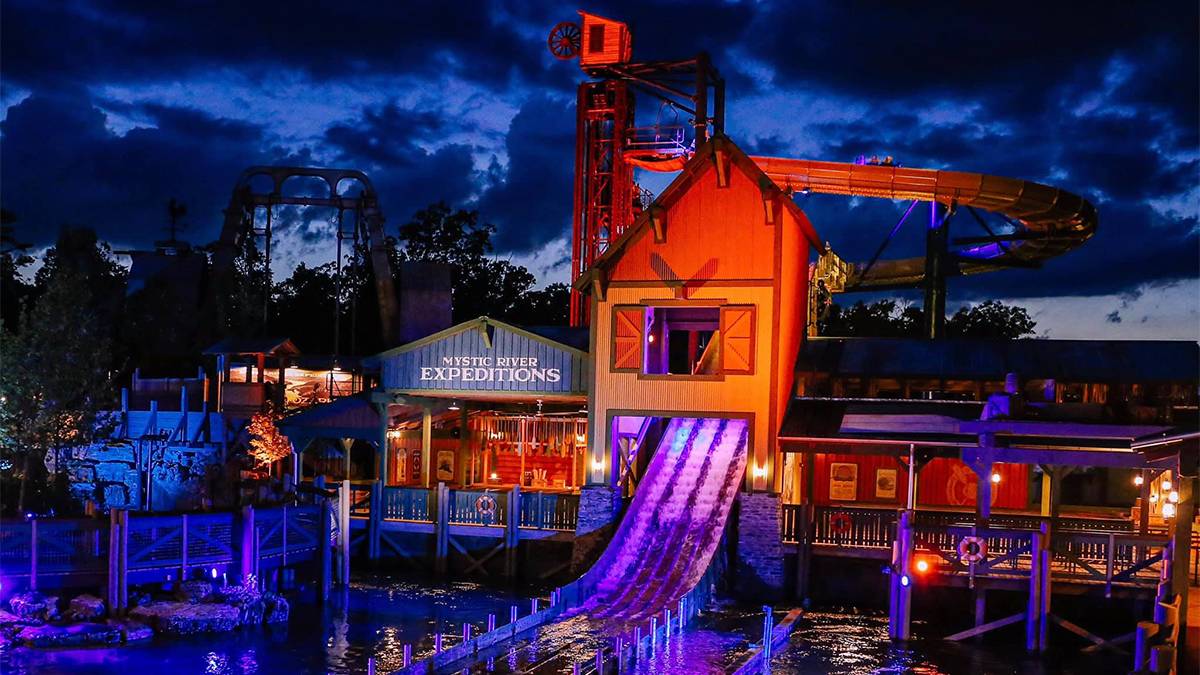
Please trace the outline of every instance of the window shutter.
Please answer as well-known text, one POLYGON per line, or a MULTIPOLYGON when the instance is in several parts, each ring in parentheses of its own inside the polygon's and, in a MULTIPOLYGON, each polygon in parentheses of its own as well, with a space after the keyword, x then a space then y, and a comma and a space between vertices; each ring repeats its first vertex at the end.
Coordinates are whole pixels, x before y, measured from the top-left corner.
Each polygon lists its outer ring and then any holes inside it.
POLYGON ((725 373, 748 374, 753 372, 754 360, 754 306, 725 306, 721 308, 720 323, 721 357, 721 371, 725 373))
POLYGON ((612 366, 613 370, 627 370, 640 371, 642 366, 642 349, 644 325, 644 308, 639 306, 614 307, 613 316, 613 355, 612 366))

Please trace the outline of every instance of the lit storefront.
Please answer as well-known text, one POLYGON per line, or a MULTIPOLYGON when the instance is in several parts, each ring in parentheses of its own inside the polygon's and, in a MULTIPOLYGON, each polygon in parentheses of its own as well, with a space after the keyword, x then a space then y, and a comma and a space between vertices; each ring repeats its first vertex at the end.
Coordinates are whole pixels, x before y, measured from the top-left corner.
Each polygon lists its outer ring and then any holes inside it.
POLYGON ((381 418, 386 452, 380 456, 379 474, 389 486, 428 486, 440 482, 462 486, 499 487, 518 485, 528 488, 574 490, 584 481, 587 439, 586 409, 589 368, 585 334, 560 328, 527 330, 482 316, 372 358, 381 373, 381 386, 371 394, 373 403, 387 415, 381 418))

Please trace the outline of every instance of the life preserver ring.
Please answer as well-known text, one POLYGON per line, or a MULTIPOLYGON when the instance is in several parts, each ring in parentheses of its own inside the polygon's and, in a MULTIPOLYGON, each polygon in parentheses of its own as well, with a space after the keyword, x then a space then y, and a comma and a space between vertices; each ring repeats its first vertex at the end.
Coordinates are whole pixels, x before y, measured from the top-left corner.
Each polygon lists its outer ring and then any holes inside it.
POLYGON ((851 531, 852 525, 852 521, 850 515, 846 513, 835 513, 830 516, 829 525, 830 532, 837 535, 842 535, 847 534, 851 531))
POLYGON ((965 536, 960 541, 957 547, 960 560, 970 563, 980 562, 986 557, 987 547, 985 540, 976 536, 965 536))
POLYGON ((497 502, 493 496, 485 494, 479 496, 476 500, 474 505, 477 512, 483 519, 488 520, 494 518, 497 508, 497 502))

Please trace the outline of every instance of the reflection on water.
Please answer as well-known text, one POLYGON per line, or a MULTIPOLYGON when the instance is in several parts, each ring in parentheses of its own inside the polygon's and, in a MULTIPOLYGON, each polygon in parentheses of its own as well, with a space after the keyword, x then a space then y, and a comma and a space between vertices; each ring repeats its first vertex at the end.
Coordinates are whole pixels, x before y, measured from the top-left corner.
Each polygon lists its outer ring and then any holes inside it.
MULTIPOLYGON (((430 635, 444 631, 447 646, 460 640, 463 622, 471 622, 476 633, 484 628, 489 611, 505 624, 511 604, 517 604, 523 616, 529 612, 527 596, 466 583, 441 584, 362 577, 347 594, 336 594, 327 610, 303 601, 293 603, 290 626, 171 640, 159 637, 147 644, 116 648, 42 651, 18 648, 0 654, 0 673, 151 675, 155 673, 223 675, 329 673, 366 673, 368 657, 375 657, 379 674, 400 668, 404 644, 414 644, 414 656, 431 651, 430 635)), ((786 649, 772 660, 772 673, 823 673, 842 675, 873 673, 1016 673, 1035 675, 1054 673, 1124 674, 1130 659, 1105 653, 1088 656, 1066 650, 1035 658, 1026 655, 1020 642, 948 643, 939 639, 946 632, 916 621, 916 639, 904 646, 887 639, 886 615, 828 611, 806 613, 786 649)), ((704 674, 726 672, 760 635, 762 614, 754 609, 727 606, 704 614, 682 634, 677 633, 643 651, 627 672, 704 674)), ((535 666, 538 673, 569 673, 575 662, 594 663, 596 649, 612 643, 585 618, 579 617, 544 629, 525 641, 493 650, 469 671, 498 673, 527 671, 535 666)))

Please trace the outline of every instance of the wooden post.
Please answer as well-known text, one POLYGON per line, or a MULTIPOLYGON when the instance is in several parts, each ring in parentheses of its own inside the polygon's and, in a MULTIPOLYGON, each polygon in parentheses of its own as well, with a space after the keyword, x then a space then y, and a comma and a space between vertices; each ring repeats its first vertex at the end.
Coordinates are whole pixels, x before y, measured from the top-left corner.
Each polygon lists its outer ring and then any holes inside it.
POLYGON ((1041 611, 1041 581, 1040 576, 1041 572, 1040 557, 1047 530, 1046 523, 1041 523, 1039 531, 1032 533, 1030 558, 1031 562, 1026 617, 1026 645, 1027 651, 1034 652, 1039 650, 1039 629, 1042 618, 1041 611))
POLYGON ((810 588, 810 582, 812 555, 812 541, 814 534, 813 527, 815 523, 814 513, 816 508, 810 503, 801 504, 798 516, 799 521, 797 525, 798 546, 796 594, 798 599, 802 601, 807 600, 810 588))
POLYGON ((435 548, 435 573, 439 576, 445 575, 447 570, 448 545, 449 535, 448 531, 449 493, 444 483, 439 482, 436 491, 435 548))
POLYGON ((1054 531, 1052 525, 1044 523, 1041 533, 1041 546, 1037 560, 1039 570, 1038 575, 1039 579, 1038 606, 1039 619, 1038 626, 1038 650, 1044 652, 1048 647, 1048 630, 1052 588, 1051 587, 1051 565, 1053 554, 1053 543, 1054 531))
POLYGON ((30 588, 33 592, 37 590, 37 580, 38 572, 37 568, 38 560, 38 519, 35 517, 30 520, 30 588))
POLYGON ((349 479, 344 479, 341 483, 339 503, 339 582, 343 587, 348 586, 350 573, 350 545, 351 541, 350 522, 351 485, 349 479))
POLYGON ((240 557, 240 565, 239 570, 244 581, 248 575, 256 573, 255 564, 257 559, 256 542, 256 535, 255 514, 253 505, 247 505, 242 508, 241 516, 240 557))
POLYGON ((472 477, 473 463, 468 462, 470 455, 470 437, 468 427, 468 407, 465 402, 460 405, 459 416, 458 458, 456 464, 456 472, 460 475, 459 485, 469 485, 472 477))
POLYGON ((976 628, 980 627, 986 623, 986 589, 977 582, 973 591, 974 599, 974 624, 976 628))
POLYGON ((505 576, 513 580, 517 574, 517 565, 520 533, 519 533, 521 502, 522 497, 519 485, 515 485, 508 493, 508 506, 506 514, 505 545, 505 576))
POLYGON ((179 578, 181 583, 187 579, 188 559, 188 549, 189 545, 188 536, 188 516, 186 513, 181 515, 181 561, 180 574, 179 578))
POLYGON ((892 572, 890 576, 889 635, 893 640, 908 640, 910 635, 912 577, 910 568, 913 539, 913 511, 903 509, 899 514, 896 539, 893 547, 892 572))
POLYGON ((383 515, 382 498, 384 481, 377 480, 371 483, 368 543, 368 557, 373 560, 380 556, 380 533, 383 515))
POLYGON ((1146 536, 1148 532, 1150 512, 1150 504, 1149 499, 1153 474, 1149 469, 1141 469, 1140 474, 1142 479, 1142 483, 1140 487, 1140 504, 1138 530, 1138 534, 1142 536, 1146 536))
POLYGON ((1178 620, 1179 648, 1176 653, 1187 654, 1189 650, 1200 649, 1200 646, 1186 645, 1189 595, 1189 561, 1194 513, 1194 499, 1195 479, 1176 472, 1175 480, 1180 500, 1176 505, 1177 510, 1174 524, 1171 567, 1171 591, 1178 598, 1179 605, 1178 620))
POLYGON ((422 424, 421 428, 422 438, 422 443, 421 484, 426 488, 431 488, 431 466, 434 461, 432 454, 432 413, 431 408, 425 406, 422 410, 422 424))
POLYGON ((332 563, 331 528, 333 513, 329 498, 319 496, 320 506, 317 549, 319 557, 319 568, 320 578, 317 596, 319 602, 323 603, 327 601, 331 590, 332 563))
POLYGON ((114 616, 118 616, 123 613, 127 606, 127 593, 126 576, 127 572, 128 512, 120 509, 111 509, 110 514, 107 596, 109 611, 114 616))
POLYGON ((390 450, 389 427, 390 423, 388 403, 376 404, 376 409, 379 415, 380 421, 378 443, 379 452, 377 464, 377 478, 386 486, 389 480, 390 450))

